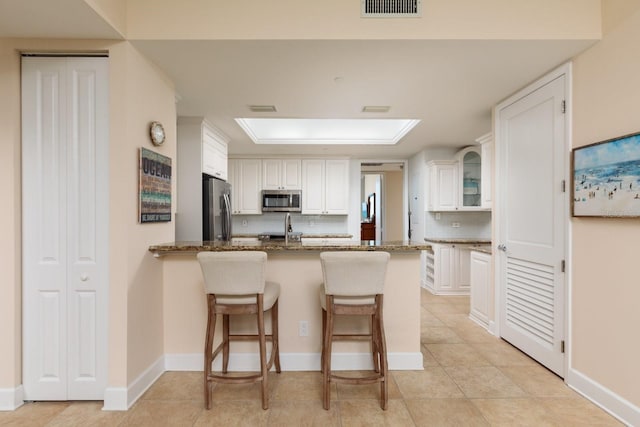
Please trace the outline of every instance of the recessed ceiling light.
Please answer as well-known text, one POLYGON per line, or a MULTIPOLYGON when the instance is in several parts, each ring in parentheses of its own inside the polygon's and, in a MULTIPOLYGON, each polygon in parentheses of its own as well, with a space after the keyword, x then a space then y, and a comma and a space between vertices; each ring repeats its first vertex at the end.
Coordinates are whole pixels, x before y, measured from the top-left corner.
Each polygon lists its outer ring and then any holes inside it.
POLYGON ((275 112, 277 111, 275 106, 273 105, 250 105, 249 108, 252 112, 258 112, 262 113, 269 112, 275 112))
POLYGON ((369 113, 384 113, 389 112, 390 108, 390 106, 364 106, 362 110, 362 112, 369 113))
POLYGON ((236 118, 235 120, 256 144, 299 144, 356 145, 395 145, 421 120, 407 119, 296 119, 274 118, 236 118))

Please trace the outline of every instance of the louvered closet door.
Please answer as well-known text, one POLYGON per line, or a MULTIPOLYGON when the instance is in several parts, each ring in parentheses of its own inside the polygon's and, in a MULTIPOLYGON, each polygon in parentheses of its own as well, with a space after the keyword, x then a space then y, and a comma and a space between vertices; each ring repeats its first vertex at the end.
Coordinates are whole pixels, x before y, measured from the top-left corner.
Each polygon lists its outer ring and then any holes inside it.
POLYGON ((106 58, 22 58, 22 94, 23 266, 23 382, 25 398, 29 400, 103 400, 107 377, 108 209, 108 63, 106 58))
POLYGON ((565 129, 566 125, 562 107, 565 91, 565 77, 562 75, 499 111, 500 141, 500 199, 499 242, 503 250, 495 252, 500 262, 501 294, 499 331, 501 336, 559 375, 564 376, 564 356, 561 347, 564 336, 565 279, 561 264, 565 253, 565 220, 567 213, 567 200, 562 188, 566 160, 565 129))

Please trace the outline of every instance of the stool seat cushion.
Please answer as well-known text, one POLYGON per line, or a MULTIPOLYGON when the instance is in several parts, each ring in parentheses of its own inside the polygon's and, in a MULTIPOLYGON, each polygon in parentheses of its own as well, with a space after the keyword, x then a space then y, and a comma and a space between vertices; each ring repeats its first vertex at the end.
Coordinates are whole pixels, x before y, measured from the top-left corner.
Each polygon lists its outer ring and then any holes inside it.
MULTIPOLYGON (((265 311, 271 309, 278 298, 280 294, 280 283, 267 281, 266 280, 264 289, 263 304, 265 311)), ((257 299, 254 294, 248 295, 226 295, 216 294, 216 302, 219 304, 257 304, 257 299)))
MULTIPOLYGON (((342 296, 334 295, 334 304, 360 305, 367 305, 375 303, 375 295, 367 296, 342 296)), ((320 303, 323 310, 326 310, 326 295, 325 288, 324 284, 320 284, 319 291, 320 303)))

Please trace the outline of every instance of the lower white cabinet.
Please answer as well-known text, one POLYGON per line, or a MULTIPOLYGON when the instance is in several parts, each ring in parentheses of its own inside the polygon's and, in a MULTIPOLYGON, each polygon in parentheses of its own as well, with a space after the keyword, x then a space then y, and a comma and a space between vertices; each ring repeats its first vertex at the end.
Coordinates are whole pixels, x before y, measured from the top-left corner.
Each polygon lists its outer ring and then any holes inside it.
POLYGON ((431 243, 432 251, 427 251, 426 260, 426 280, 425 284, 428 290, 437 295, 469 295, 471 286, 470 259, 470 254, 473 248, 478 245, 466 244, 437 244, 431 243))
POLYGON ((468 260, 469 250, 465 245, 449 244, 432 244, 433 252, 432 258, 427 254, 427 287, 433 294, 440 295, 464 295, 469 293, 468 260), (433 280, 429 283, 429 276, 431 273, 433 280))
POLYGON ((490 321, 491 281, 491 261, 492 257, 490 254, 474 251, 472 250, 470 254, 470 277, 471 283, 470 306, 470 318, 482 326, 488 329, 490 321))

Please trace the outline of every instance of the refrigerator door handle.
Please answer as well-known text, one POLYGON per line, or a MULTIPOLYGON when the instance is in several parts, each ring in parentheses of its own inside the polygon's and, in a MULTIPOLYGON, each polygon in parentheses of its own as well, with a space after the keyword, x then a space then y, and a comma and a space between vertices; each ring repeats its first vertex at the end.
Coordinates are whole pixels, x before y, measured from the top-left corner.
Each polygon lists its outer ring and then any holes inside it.
POLYGON ((222 240, 229 241, 231 238, 231 213, 230 198, 228 193, 223 194, 223 211, 221 216, 222 234, 222 240))

